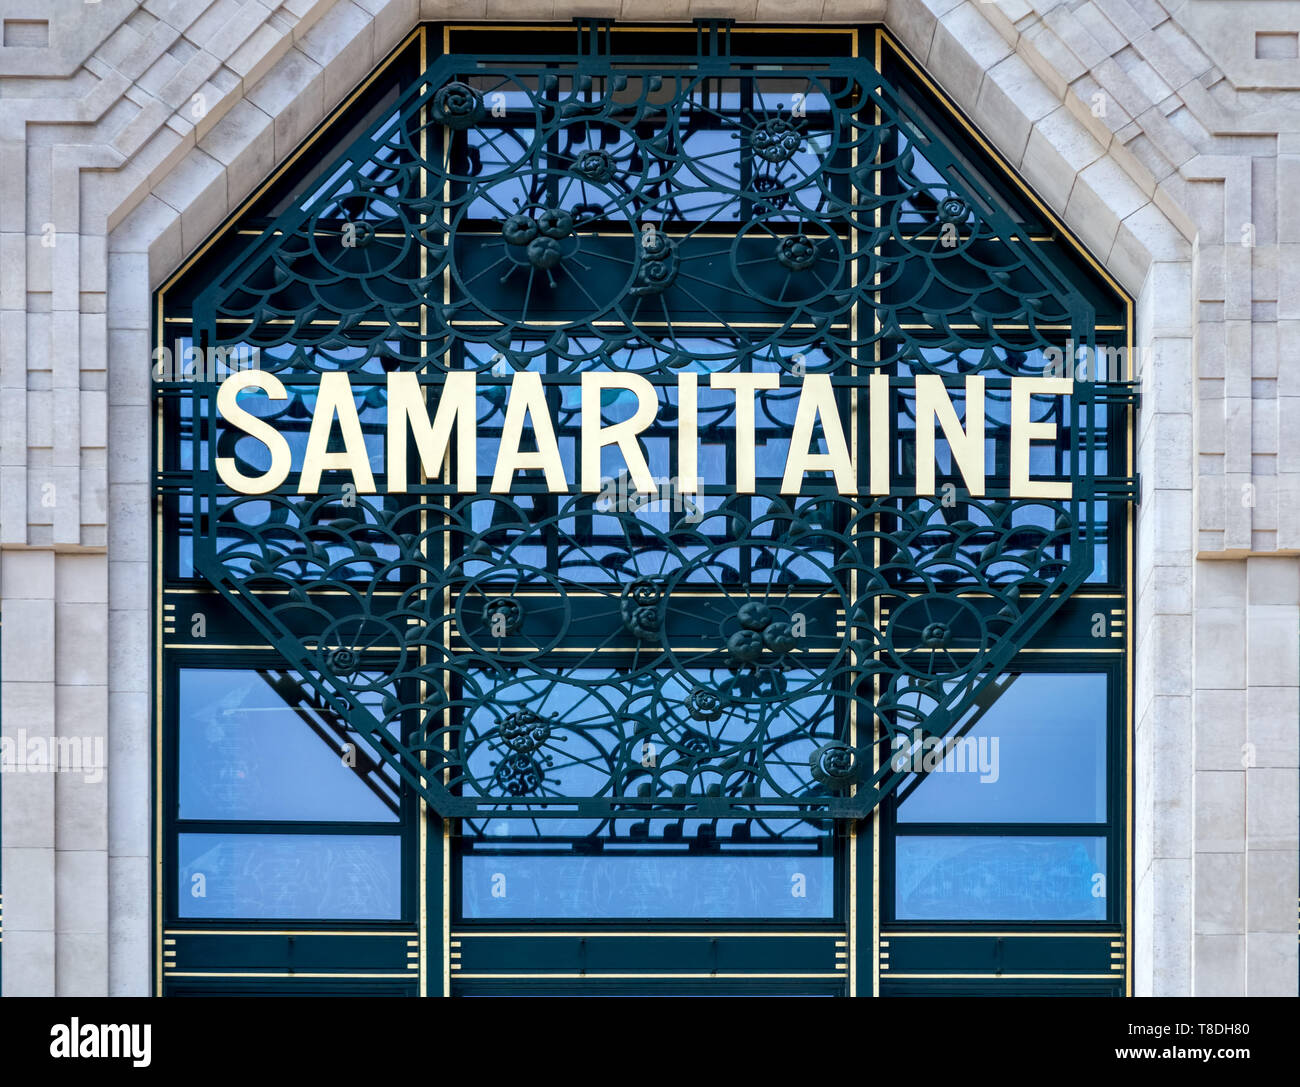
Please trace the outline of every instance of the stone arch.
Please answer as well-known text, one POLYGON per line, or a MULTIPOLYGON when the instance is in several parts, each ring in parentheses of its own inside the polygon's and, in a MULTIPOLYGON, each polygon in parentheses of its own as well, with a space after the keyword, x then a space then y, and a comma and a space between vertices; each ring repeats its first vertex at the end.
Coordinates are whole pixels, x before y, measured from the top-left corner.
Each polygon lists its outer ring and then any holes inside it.
MULTIPOLYGON (((1094 133, 1063 98, 1069 95, 1061 85, 1054 91, 979 6, 914 3, 865 6, 879 12, 885 23, 1009 164, 1039 190, 1051 209, 1141 303, 1165 276, 1190 288, 1190 281, 1175 270, 1189 267, 1191 247, 1154 203, 1154 190, 1145 193, 1123 162, 1108 156, 1094 133)), ((376 45, 374 24, 362 19, 356 5, 342 4, 325 14, 304 40, 320 47, 314 59, 299 48, 290 49, 226 115, 196 140, 196 146, 148 193, 112 234, 111 251, 122 252, 127 239, 147 238, 150 287, 195 248, 348 91, 372 69, 386 50, 376 45)), ((1164 328, 1158 337, 1146 315, 1153 312, 1154 302, 1139 307, 1140 346, 1170 351, 1164 340, 1191 335, 1164 328)), ((1165 523, 1168 530, 1182 537, 1161 547, 1183 546, 1191 526, 1165 523)), ((1160 410, 1159 402, 1148 395, 1145 418, 1160 410)), ((1144 515, 1143 535, 1150 533, 1150 517, 1144 515)))
MULTIPOLYGON (((54 633, 56 605, 85 601, 105 642, 89 686, 102 693, 111 767, 108 795, 89 807, 108 833, 82 828, 57 849, 38 830, 21 858, 51 902, 11 903, 6 979, 16 956, 26 991, 142 993, 149 991, 149 573, 148 552, 149 467, 147 370, 150 292, 420 19, 562 19, 579 14, 611 15, 627 20, 720 16, 752 21, 883 23, 1135 298, 1144 395, 1137 443, 1145 493, 1139 514, 1136 751, 1141 773, 1135 802, 1138 992, 1193 992, 1194 842, 1191 810, 1194 676, 1185 661, 1197 527, 1220 524, 1195 507, 1193 383, 1199 284, 1193 259, 1207 238, 1223 245, 1224 226, 1203 213, 1197 182, 1250 202, 1250 176, 1202 150, 1227 123, 1201 83, 1223 75, 1155 0, 1096 0, 1083 15, 1052 1, 806 0, 589 5, 535 0, 291 0, 272 10, 256 0, 217 0, 200 8, 175 0, 151 0, 132 14, 106 0, 102 11, 118 17, 98 42, 84 29, 69 49, 68 109, 59 117, 28 103, 0 114, 0 151, 6 171, 47 181, 4 211, 27 255, 48 213, 78 242, 21 265, 17 274, 27 293, 49 284, 52 313, 36 334, 80 339, 80 375, 51 367, 55 389, 76 390, 76 410, 63 419, 48 473, 77 497, 43 524, 27 516, 28 499, 44 468, 27 452, 1 466, 0 543, 59 553, 57 564, 16 550, 5 554, 6 619, 15 603, 54 633), (55 921, 54 886, 74 853, 90 856, 86 877, 103 906, 77 929, 55 921), (56 962, 55 939, 86 937, 89 967, 65 972, 56 962), (75 126, 81 141, 43 136, 31 158, 21 140, 56 123, 75 126), (1181 103, 1166 115, 1154 97, 1177 83, 1181 103), (36 572, 27 598, 14 590, 36 572), (86 573, 68 562, 86 551, 86 573), (1096 113, 1096 94, 1114 108, 1096 113)), ((1251 524, 1226 513, 1220 542, 1253 544, 1251 524)), ((1300 528, 1277 521, 1276 544, 1292 547, 1300 528)), ((51 703, 60 684, 52 665, 37 694, 51 703)), ((5 710, 24 696, 5 678, 5 710)))

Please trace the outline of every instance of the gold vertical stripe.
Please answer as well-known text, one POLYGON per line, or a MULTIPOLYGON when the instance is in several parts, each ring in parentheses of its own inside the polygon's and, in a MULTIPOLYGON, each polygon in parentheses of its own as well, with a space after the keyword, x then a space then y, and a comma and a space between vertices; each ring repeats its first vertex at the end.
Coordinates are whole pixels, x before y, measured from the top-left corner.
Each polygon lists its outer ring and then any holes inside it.
MULTIPOLYGON (((1132 954, 1134 858, 1134 707, 1135 701, 1134 678, 1134 640, 1126 635, 1124 643, 1126 681, 1124 710, 1126 722, 1125 843, 1126 896, 1124 929, 1125 963, 1125 996, 1132 997, 1132 954)), ((1135 602, 1134 569, 1135 519, 1135 503, 1127 504, 1125 616, 1132 616, 1135 602)), ((1127 410, 1127 473, 1131 476, 1135 468, 1135 450, 1136 408, 1131 407, 1127 410)), ((1128 329, 1126 339, 1131 367, 1134 354, 1133 300, 1126 295, 1125 313, 1128 329)))
MULTIPOLYGON (((874 945, 872 984, 872 997, 880 997, 880 936, 881 932, 880 885, 881 876, 880 865, 880 816, 878 808, 870 817, 872 829, 872 919, 874 945)), ((873 705, 871 728, 873 773, 879 769, 880 724, 875 708, 880 696, 880 677, 878 672, 873 672, 872 681, 873 705)), ((873 363, 880 363, 880 273, 877 269, 873 279, 875 306, 873 310, 873 363)), ((883 149, 878 148, 873 181, 874 194, 877 198, 873 216, 873 224, 878 234, 882 221, 882 211, 879 198, 881 192, 880 157, 883 149)), ((873 517, 873 565, 877 570, 881 563, 880 533, 882 528, 881 514, 877 512, 873 517)), ((878 74, 882 63, 883 32, 878 28, 875 33, 874 65, 878 74)), ((873 596, 873 623, 878 632, 882 619, 880 594, 873 596)), ((882 120, 879 104, 874 109, 874 122, 878 127, 882 120)))
MULTIPOLYGON (((452 843, 450 818, 441 820, 442 832, 441 855, 442 880, 441 885, 442 907, 442 996, 451 997, 450 914, 451 907, 452 843)), ((441 152, 443 157, 443 207, 449 206, 451 201, 451 184, 449 175, 450 153, 449 130, 444 127, 441 152)), ((450 728, 452 723, 450 705, 443 708, 444 746, 450 752, 450 728)), ((449 264, 443 271, 443 293, 444 305, 449 305, 451 300, 451 275, 449 264)), ((441 550, 444 570, 449 564, 451 557, 448 533, 441 534, 441 550)), ((443 615, 451 615, 451 589, 444 585, 443 594, 443 615)), ((448 442, 443 468, 443 481, 449 481, 451 446, 448 442)), ((450 698, 452 676, 450 670, 443 670, 443 691, 450 698)), ((443 41, 443 55, 451 54, 449 27, 444 26, 443 41)), ((450 767, 443 772, 443 785, 450 785, 450 767)), ((450 366, 451 358, 444 357, 444 366, 450 366)), ((450 235, 444 235, 444 244, 450 244, 450 235)))
MULTIPOLYGON (((419 996, 428 997, 428 828, 429 812, 427 802, 422 795, 418 799, 418 861, 417 866, 419 913, 419 996)), ((421 162, 419 190, 422 198, 427 197, 427 107, 422 105, 419 114, 420 134, 419 143, 421 162)), ((427 347, 427 313, 423 305, 420 310, 420 329, 421 339, 419 350, 423 369, 427 347)), ((420 67, 422 75, 428 69, 426 28, 422 25, 419 29, 419 45, 420 67)), ((422 502, 420 517, 422 547, 426 546, 428 513, 422 502)), ((427 275, 427 247, 420 246, 420 269, 422 278, 427 275)), ((420 649, 420 663, 422 669, 428 665, 427 644, 422 639, 420 649)), ((422 678, 419 685, 421 707, 427 701, 427 682, 422 678)), ((421 749, 420 760, 422 768, 427 768, 427 752, 421 749)), ((426 482, 421 462, 421 482, 426 482)))
MULTIPOLYGON (((858 850, 859 846, 858 823, 856 819, 851 822, 846 848, 848 856, 847 877, 849 896, 848 941, 848 995, 855 998, 858 994, 857 950, 859 945, 858 918, 858 850)), ((850 416, 851 440, 855 488, 860 471, 858 461, 860 451, 859 430, 859 412, 860 390, 854 385, 850 391, 851 401, 850 416)), ((856 749, 858 742, 857 698, 850 697, 849 704, 850 746, 856 749)), ((859 589, 857 569, 850 571, 850 605, 855 608, 859 589)), ((851 336, 856 354, 858 334, 858 308, 855 304, 851 316, 851 336)), ((858 280, 857 255, 850 266, 851 282, 856 289, 858 280)), ((856 29, 852 32, 851 45, 853 58, 858 58, 858 34, 856 29)), ((851 252, 856 254, 858 247, 858 232, 855 226, 851 233, 851 252)), ((851 164, 855 171, 858 164, 858 150, 855 142, 851 157, 851 164)), ((844 623, 846 631, 851 617, 845 614, 844 623)), ((850 181, 850 196, 857 190, 850 181)), ((854 785, 849 795, 856 795, 857 789, 854 785)), ((855 355, 852 364, 855 370, 857 360, 855 355)), ((850 683, 856 683, 856 678, 851 676, 850 683)))
MULTIPOLYGON (((162 503, 151 486, 150 498, 155 511, 153 550, 155 585, 155 642, 153 659, 154 681, 154 727, 153 758, 155 764, 153 810, 155 829, 153 876, 155 883, 154 905, 155 917, 155 995, 161 996, 163 991, 162 948, 164 917, 164 905, 162 765, 163 704, 163 611, 159 606, 163 601, 163 561, 162 550, 163 528, 162 503)), ((163 465, 164 435, 164 414, 162 399, 155 396, 155 470, 163 465)), ((164 313, 163 293, 159 291, 156 303, 156 347, 163 347, 164 313)))

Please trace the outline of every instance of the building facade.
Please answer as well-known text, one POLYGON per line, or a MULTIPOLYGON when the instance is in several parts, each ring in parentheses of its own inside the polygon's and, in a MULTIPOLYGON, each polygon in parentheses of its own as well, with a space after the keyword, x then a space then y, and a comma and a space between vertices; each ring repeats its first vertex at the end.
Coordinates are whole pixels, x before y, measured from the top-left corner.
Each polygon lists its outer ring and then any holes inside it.
POLYGON ((1300 4, 1139 0, 670 5, 152 2, 104 2, 31 13, 0 3, 2 218, 0 544, 2 990, 7 994, 729 992, 903 994, 1295 995, 1300 583, 1286 359, 1300 305, 1300 224, 1285 198, 1297 174, 1300 4))

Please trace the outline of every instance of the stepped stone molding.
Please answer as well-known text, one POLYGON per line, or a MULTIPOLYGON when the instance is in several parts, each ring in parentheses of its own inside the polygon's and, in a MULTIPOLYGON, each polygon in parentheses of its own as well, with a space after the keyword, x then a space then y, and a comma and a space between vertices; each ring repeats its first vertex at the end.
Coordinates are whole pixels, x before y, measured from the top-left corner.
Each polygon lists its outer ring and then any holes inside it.
POLYGON ((766 22, 884 23, 1137 301, 1135 369, 1144 384, 1137 443, 1143 483, 1137 547, 1135 955, 1138 993, 1296 993, 1296 728, 1300 676, 1300 455, 1300 256, 1300 63, 1294 53, 1300 6, 1280 0, 613 0, 143 0, 0 0, 0 602, 4 624, 0 718, 5 734, 98 736, 108 748, 108 778, 94 785, 70 775, 6 775, 0 823, 5 900, 4 993, 147 994, 150 986, 149 655, 150 651, 149 295, 420 19, 565 20, 581 14, 637 21, 715 16, 766 22))

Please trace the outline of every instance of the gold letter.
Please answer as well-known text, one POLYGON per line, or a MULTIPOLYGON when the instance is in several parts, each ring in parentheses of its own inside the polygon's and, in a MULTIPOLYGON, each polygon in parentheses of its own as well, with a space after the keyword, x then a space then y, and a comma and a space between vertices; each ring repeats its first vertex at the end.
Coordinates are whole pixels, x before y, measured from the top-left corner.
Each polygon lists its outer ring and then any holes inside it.
POLYGON ((518 370, 513 376, 491 488, 491 493, 508 493, 515 471, 539 468, 544 472, 548 490, 553 493, 566 493, 568 487, 545 396, 540 373, 518 370), (519 447, 525 420, 530 414, 539 451, 535 453, 521 453, 519 447))
POLYGON ((677 425, 678 465, 676 486, 678 494, 696 494, 698 487, 698 442, 697 399, 698 375, 693 372, 678 372, 678 412, 677 425))
POLYGON ((891 424, 892 406, 889 375, 876 373, 869 377, 870 455, 869 471, 870 477, 870 492, 873 496, 889 494, 890 489, 891 467, 891 424))
POLYGON ((830 376, 825 374, 811 374, 804 377, 789 447, 781 490, 783 494, 799 494, 806 471, 830 470, 834 475, 838 492, 843 495, 857 494, 855 467, 846 442, 830 376), (820 413, 828 453, 809 453, 815 422, 820 413))
POLYGON ((630 472, 636 492, 657 499, 657 490, 636 435, 647 428, 656 418, 658 406, 657 391, 645 377, 630 373, 586 372, 581 375, 581 476, 583 493, 598 493, 601 489, 600 449, 609 444, 617 445, 630 472), (602 426, 600 393, 607 388, 628 389, 636 394, 638 406, 632 418, 606 427, 602 426))
POLYGON ((935 494, 935 435, 934 424, 937 417, 950 448, 953 462, 958 467, 970 496, 982 496, 985 490, 984 409, 984 377, 975 375, 966 378, 966 427, 964 433, 941 376, 937 375, 920 375, 915 378, 916 398, 916 471, 915 494, 931 496, 935 494))
POLYGON ((449 447, 452 427, 458 424, 457 441, 458 491, 469 494, 477 488, 476 376, 473 371, 448 373, 442 386, 434 419, 431 425, 417 375, 410 371, 395 371, 388 375, 386 467, 389 493, 405 493, 407 489, 406 471, 408 422, 414 435, 422 470, 428 478, 441 478, 443 463, 449 447))
POLYGON ((321 473, 325 470, 343 470, 351 472, 358 493, 375 493, 375 486, 349 378, 345 372, 329 372, 321 375, 298 491, 299 495, 319 493, 321 473), (342 453, 327 453, 327 449, 336 413, 339 421, 344 448, 342 453))
POLYGON ((736 494, 755 494, 755 415, 754 392, 760 389, 777 389, 780 383, 779 375, 775 373, 717 373, 710 376, 711 388, 732 389, 736 394, 736 494))
POLYGON ((1010 470, 1009 493, 1014 498, 1070 499, 1071 495, 1071 482, 1031 481, 1029 477, 1030 440, 1055 440, 1057 427, 1054 423, 1030 423, 1031 396, 1035 394, 1069 396, 1073 391, 1073 380, 1060 378, 1022 378, 1011 378, 1010 437, 1010 470))
POLYGON ((271 466, 261 477, 248 476, 240 472, 233 457, 217 457, 214 462, 218 476, 230 489, 243 494, 265 494, 280 486, 288 476, 291 466, 291 454, 287 440, 269 423, 247 412, 237 404, 238 393, 244 389, 254 387, 262 389, 270 400, 287 400, 286 388, 274 374, 259 369, 235 372, 222 382, 217 394, 217 411, 228 423, 265 444, 271 453, 271 466))

